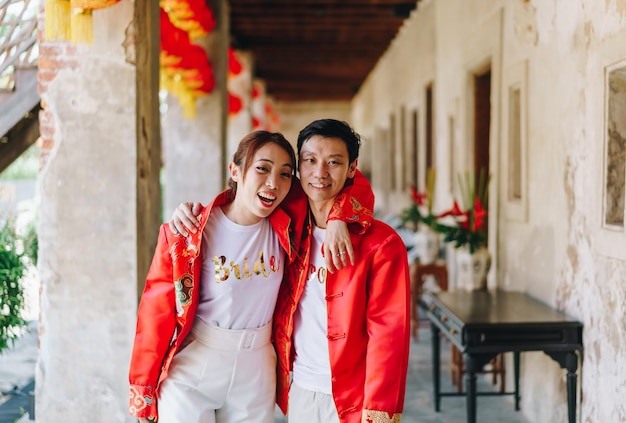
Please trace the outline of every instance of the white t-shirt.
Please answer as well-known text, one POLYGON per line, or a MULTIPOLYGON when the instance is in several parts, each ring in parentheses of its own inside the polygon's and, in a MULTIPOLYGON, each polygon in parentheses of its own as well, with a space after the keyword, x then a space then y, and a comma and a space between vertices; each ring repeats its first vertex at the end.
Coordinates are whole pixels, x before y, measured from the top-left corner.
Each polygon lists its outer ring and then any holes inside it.
POLYGON ((326 275, 327 271, 321 250, 326 230, 314 227, 311 248, 311 258, 306 285, 294 317, 294 336, 295 358, 293 368, 293 382, 300 387, 311 391, 332 394, 332 388, 327 333, 326 275))
POLYGON ((212 210, 203 232, 202 247, 202 268, 199 306, 196 316, 211 325, 227 329, 258 328, 268 323, 272 318, 280 285, 284 271, 284 251, 268 219, 263 219, 255 224, 247 226, 237 224, 228 219, 219 206, 212 210))

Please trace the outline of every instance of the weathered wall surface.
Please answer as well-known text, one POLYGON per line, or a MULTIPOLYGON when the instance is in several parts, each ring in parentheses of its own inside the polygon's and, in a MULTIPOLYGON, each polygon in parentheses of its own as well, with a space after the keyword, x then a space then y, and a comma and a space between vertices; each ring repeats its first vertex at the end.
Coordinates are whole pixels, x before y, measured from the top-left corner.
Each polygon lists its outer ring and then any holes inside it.
MULTIPOLYGON (((434 0, 422 2, 353 101, 352 122, 364 133, 376 134, 376 127, 385 125, 402 104, 410 108, 412 103, 423 108, 423 86, 432 80, 435 88, 435 124, 437 183, 437 200, 444 208, 456 191, 451 176, 471 166, 471 102, 472 94, 471 75, 482 66, 491 65, 490 169, 494 179, 490 188, 490 246, 496 265, 490 283, 508 289, 525 291, 584 322, 585 353, 583 370, 579 374, 579 420, 585 422, 626 421, 626 407, 622 399, 626 383, 626 370, 616 364, 626 360, 626 326, 622 319, 626 313, 624 281, 626 274, 626 236, 622 227, 603 227, 607 118, 605 110, 607 95, 606 72, 626 65, 626 2, 622 0, 591 2, 581 0, 563 1, 434 0), (510 88, 519 86, 522 98, 522 201, 508 201, 510 160, 508 104, 510 88)), ((528 353, 522 357, 522 412, 535 422, 566 421, 565 371, 543 353, 528 353)), ((378 165, 374 156, 361 166, 372 167, 374 187, 380 189, 380 174, 389 165, 378 165)), ((376 152, 385 147, 375 138, 372 148, 376 152)), ((425 136, 419 134, 418 152, 425 136)), ((386 211, 395 211, 389 202, 386 211)))
POLYGON ((128 415, 128 370, 137 304, 136 270, 136 112, 135 67, 130 61, 124 46, 133 44, 126 37, 132 37, 133 2, 124 2, 98 13, 101 25, 95 29, 94 46, 43 43, 42 58, 48 68, 40 77, 45 82, 41 100, 48 112, 46 140, 50 153, 41 175, 39 222, 39 267, 41 282, 41 316, 39 324, 39 357, 36 369, 36 418, 38 422, 82 422, 107 416, 106 421, 116 422, 133 421, 128 415), (103 32, 110 27, 124 27, 130 31, 103 32), (49 61, 65 64, 55 68, 49 61))

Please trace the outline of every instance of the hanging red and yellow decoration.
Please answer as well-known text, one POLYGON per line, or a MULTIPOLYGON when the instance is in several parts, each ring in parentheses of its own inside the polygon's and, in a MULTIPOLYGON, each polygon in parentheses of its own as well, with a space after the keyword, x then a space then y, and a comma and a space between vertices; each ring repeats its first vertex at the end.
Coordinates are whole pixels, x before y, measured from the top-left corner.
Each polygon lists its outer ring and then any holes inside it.
POLYGON ((215 20, 212 12, 204 0, 160 0, 160 7, 165 10, 174 26, 188 33, 191 40, 194 40, 210 33, 215 28, 215 20))
POLYGON ((93 10, 105 8, 112 6, 120 2, 122 0, 46 0, 45 7, 45 34, 47 40, 71 40, 72 43, 93 43, 93 10))
POLYGON ((161 86, 178 98, 185 116, 189 118, 195 117, 196 113, 195 103, 197 98, 213 91, 214 85, 213 71, 207 54, 201 46, 191 43, 189 33, 173 24, 166 10, 161 9, 161 53, 160 57, 161 69, 161 86))
POLYGON ((45 36, 47 40, 70 40, 70 21, 71 13, 70 0, 46 0, 45 5, 45 36))
MULTIPOLYGON (((178 97, 186 117, 195 117, 195 101, 197 97, 211 93, 214 87, 213 71, 208 56, 203 48, 190 42, 209 33, 215 28, 214 15, 204 0, 161 0, 160 4, 161 8, 161 52, 160 56, 161 70, 161 87, 178 97)), ((45 35, 47 40, 69 40, 73 43, 93 43, 93 10, 109 7, 122 0, 45 0, 45 35)))

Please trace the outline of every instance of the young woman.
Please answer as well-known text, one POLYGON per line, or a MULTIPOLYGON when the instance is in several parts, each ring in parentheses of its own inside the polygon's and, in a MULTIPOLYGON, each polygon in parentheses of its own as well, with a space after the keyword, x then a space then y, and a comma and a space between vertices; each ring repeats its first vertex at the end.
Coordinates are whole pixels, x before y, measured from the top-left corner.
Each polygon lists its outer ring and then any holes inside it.
MULTIPOLYGON (((168 225, 162 225, 156 250, 139 306, 136 336, 130 366, 130 413, 144 422, 177 423, 223 423, 250 422, 269 423, 274 421, 276 358, 271 341, 271 321, 286 262, 294 260, 306 213, 306 196, 297 193, 297 183, 291 184, 296 163, 293 148, 281 134, 257 130, 242 140, 230 166, 230 189, 221 193, 201 212, 199 229, 185 238, 172 232, 168 225), (292 189, 285 207, 290 216, 279 206, 292 189)), ((347 197, 335 212, 343 220, 353 220, 351 201, 347 197)))

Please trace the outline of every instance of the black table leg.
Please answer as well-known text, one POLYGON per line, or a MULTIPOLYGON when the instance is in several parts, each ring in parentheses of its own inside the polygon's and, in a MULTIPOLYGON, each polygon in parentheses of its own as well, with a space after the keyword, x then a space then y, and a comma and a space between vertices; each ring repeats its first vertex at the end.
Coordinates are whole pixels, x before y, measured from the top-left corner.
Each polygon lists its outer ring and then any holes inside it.
POLYGON ((576 417, 576 391, 577 377, 576 373, 577 369, 577 356, 574 351, 566 354, 567 382, 567 388, 568 410, 568 419, 569 423, 575 423, 576 417))
POLYGON ((566 378, 567 382, 568 423, 575 423, 576 417, 576 393, 577 377, 576 373, 578 365, 578 358, 574 349, 570 351, 543 351, 560 364, 561 368, 567 369, 567 374, 566 378))
POLYGON ((434 397, 434 401, 435 411, 438 412, 440 411, 440 402, 441 398, 440 391, 440 329, 433 323, 431 323, 431 332, 432 354, 432 367, 433 377, 434 397))
POLYGON ((520 401, 519 388, 520 366, 520 352, 517 351, 513 353, 514 359, 514 390, 515 408, 516 412, 520 410, 520 401))
POLYGON ((464 354, 464 357, 466 369, 465 381, 466 389, 467 422, 468 423, 476 423, 476 375, 477 367, 476 358, 469 354, 464 354))

